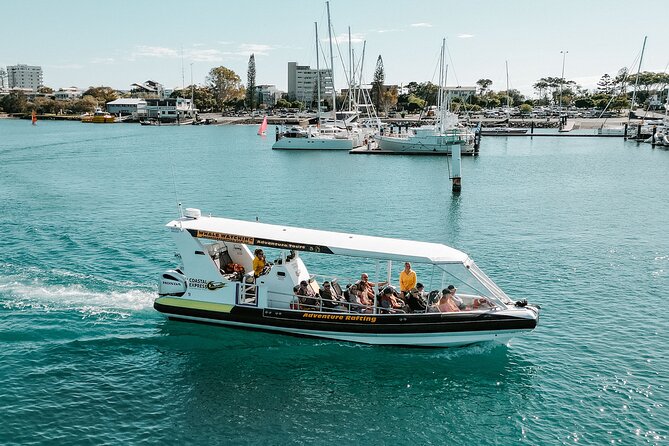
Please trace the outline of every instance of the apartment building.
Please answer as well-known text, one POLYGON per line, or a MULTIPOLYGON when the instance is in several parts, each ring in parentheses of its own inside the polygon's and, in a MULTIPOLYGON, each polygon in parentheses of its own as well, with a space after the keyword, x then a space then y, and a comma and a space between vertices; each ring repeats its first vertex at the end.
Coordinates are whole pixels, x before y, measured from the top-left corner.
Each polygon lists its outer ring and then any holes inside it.
POLYGON ((317 93, 318 77, 320 72, 320 81, 321 99, 326 99, 331 97, 333 89, 332 76, 332 71, 329 69, 323 69, 317 70, 307 66, 298 65, 297 62, 288 62, 288 96, 290 100, 297 100, 307 105, 317 100, 317 93))
POLYGON ((39 66, 30 66, 23 64, 19 64, 14 66, 7 66, 7 70, 8 88, 10 89, 14 88, 29 89, 34 92, 37 92, 38 88, 43 85, 43 77, 42 68, 39 66))

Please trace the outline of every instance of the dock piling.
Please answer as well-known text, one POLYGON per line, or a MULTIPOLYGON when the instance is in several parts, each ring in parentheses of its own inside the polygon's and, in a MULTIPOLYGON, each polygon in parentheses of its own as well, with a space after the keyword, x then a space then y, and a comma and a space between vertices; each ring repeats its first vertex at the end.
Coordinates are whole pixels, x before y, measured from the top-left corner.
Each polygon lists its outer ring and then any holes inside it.
POLYGON ((461 148, 460 144, 453 144, 452 147, 452 185, 452 191, 457 193, 461 191, 461 148))
POLYGON ((655 147, 656 141, 657 126, 655 125, 654 124, 652 132, 651 145, 655 147))

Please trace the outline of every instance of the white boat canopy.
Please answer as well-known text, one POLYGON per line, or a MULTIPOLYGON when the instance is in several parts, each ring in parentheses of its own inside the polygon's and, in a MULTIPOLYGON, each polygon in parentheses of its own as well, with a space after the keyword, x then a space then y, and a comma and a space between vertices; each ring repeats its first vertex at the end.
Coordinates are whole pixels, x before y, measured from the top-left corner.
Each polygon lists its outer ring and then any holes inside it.
POLYGON ((274 248, 388 260, 437 264, 460 263, 468 267, 471 262, 467 254, 442 244, 414 241, 301 228, 213 217, 199 216, 195 218, 187 217, 172 221, 165 226, 172 228, 182 228, 189 231, 193 237, 274 248))

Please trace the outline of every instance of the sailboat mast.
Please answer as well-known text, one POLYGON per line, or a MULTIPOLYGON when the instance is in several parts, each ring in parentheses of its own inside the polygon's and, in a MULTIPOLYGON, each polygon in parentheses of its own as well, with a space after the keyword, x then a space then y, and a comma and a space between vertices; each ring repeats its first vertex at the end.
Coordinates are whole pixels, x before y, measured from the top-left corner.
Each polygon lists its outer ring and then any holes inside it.
POLYGON ((348 30, 348 35, 349 57, 349 94, 348 92, 349 103, 348 110, 351 111, 353 102, 352 94, 353 80, 353 55, 351 41, 351 29, 349 25, 348 30))
MULTIPOLYGON (((637 73, 635 83, 632 99, 630 106, 630 113, 633 106, 634 108, 635 98, 639 80, 640 72, 644 55, 647 38, 645 35, 644 39, 637 73)), ((631 113, 629 115, 628 113, 628 122, 631 117, 631 113)))
POLYGON ((509 124, 510 114, 510 103, 509 84, 508 65, 508 61, 505 61, 506 71, 506 83, 507 101, 507 105, 506 103, 507 109, 507 125, 509 124))
POLYGON ((442 42, 440 60, 439 91, 437 102, 437 108, 439 115, 439 129, 442 133, 444 130, 444 125, 446 108, 445 87, 445 37, 442 42))
POLYGON ((334 72, 334 58, 332 42, 332 31, 330 14, 329 1, 326 3, 328 23, 329 44, 330 54, 331 81, 332 83, 332 107, 333 119, 336 125, 336 94, 334 72))
POLYGON ((319 63, 320 56, 319 51, 320 46, 319 46, 317 22, 314 22, 315 28, 315 33, 316 53, 317 59, 316 57, 317 73, 317 122, 320 126, 321 101, 321 75, 319 63))

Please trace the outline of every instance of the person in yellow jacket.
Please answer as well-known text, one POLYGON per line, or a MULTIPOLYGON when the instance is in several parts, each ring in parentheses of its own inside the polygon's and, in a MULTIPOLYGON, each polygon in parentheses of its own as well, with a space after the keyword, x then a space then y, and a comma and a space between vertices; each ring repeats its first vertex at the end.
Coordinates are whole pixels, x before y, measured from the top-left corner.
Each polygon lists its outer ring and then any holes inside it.
POLYGON ((256 249, 254 252, 255 258, 254 256, 253 263, 254 277, 256 278, 260 276, 267 263, 262 249, 256 249))
POLYGON ((399 277, 400 289, 402 298, 404 298, 405 294, 416 286, 417 282, 417 276, 415 272, 411 268, 410 262, 405 262, 404 270, 400 273, 399 277))

